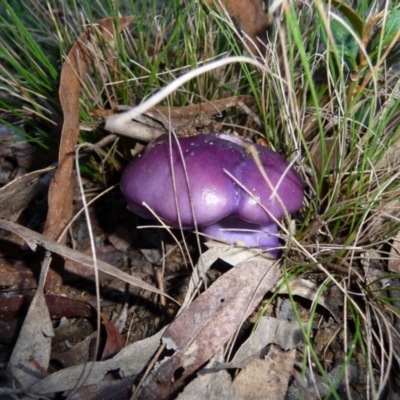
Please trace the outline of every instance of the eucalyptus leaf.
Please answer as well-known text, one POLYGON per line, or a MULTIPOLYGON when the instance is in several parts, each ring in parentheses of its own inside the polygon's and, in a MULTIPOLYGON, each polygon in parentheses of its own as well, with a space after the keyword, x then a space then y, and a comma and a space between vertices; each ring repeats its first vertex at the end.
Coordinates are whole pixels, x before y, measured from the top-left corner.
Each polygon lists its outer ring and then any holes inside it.
MULTIPOLYGON (((347 28, 339 21, 335 20, 330 20, 330 26, 331 30, 336 46, 335 50, 331 48, 331 52, 337 51, 339 56, 346 64, 350 71, 356 69, 359 47, 357 42, 347 28)), ((326 32, 322 29, 322 35, 325 41, 327 41, 326 32)))
MULTIPOLYGON (((380 50, 391 44, 400 29, 400 9, 395 10, 388 15, 382 36, 382 29, 378 29, 374 36, 370 41, 368 45, 367 50, 371 58, 373 58, 377 55, 380 50), (382 43, 379 42, 382 41, 382 43)), ((399 42, 399 37, 396 41, 399 42)))
POLYGON ((352 55, 354 59, 357 57, 359 48, 358 44, 351 33, 349 31, 343 24, 336 20, 331 20, 331 29, 335 42, 338 46, 338 50, 342 52, 343 54, 352 55))
POLYGON ((332 0, 332 4, 346 17, 360 38, 364 37, 363 36, 364 26, 364 22, 361 16, 353 9, 348 5, 340 1, 336 0, 332 0))
POLYGON ((391 41, 398 32, 400 29, 400 10, 395 10, 394 12, 390 13, 390 14, 387 19, 384 32, 384 38, 385 42, 388 38, 391 41))

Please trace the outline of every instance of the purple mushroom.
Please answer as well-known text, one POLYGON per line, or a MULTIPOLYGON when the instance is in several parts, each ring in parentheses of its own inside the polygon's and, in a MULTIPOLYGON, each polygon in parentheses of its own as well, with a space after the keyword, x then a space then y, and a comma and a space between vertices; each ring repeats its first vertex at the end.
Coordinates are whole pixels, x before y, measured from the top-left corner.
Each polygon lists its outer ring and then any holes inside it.
POLYGON ((231 243, 240 243, 248 247, 257 246, 268 251, 277 258, 279 242, 275 220, 298 210, 303 202, 303 185, 298 174, 283 158, 273 151, 262 146, 248 143, 239 138, 224 134, 212 133, 176 139, 171 135, 166 134, 153 141, 145 149, 126 169, 121 179, 121 188, 130 210, 145 218, 153 218, 155 214, 173 227, 182 227, 186 229, 201 228, 206 235, 218 239, 224 239, 231 243), (248 147, 252 145, 257 152, 263 169, 262 174, 248 147))

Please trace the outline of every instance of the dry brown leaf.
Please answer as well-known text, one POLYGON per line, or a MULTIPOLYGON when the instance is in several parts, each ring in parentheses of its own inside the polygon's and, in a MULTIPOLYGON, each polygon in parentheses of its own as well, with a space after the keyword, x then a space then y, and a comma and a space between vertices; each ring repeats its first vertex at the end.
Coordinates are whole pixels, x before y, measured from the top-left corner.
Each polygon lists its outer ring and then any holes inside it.
POLYGON ((54 167, 50 167, 48 168, 36 171, 26 174, 12 181, 2 188, 0 190, 0 217, 12 221, 16 221, 21 213, 22 213, 37 193, 37 184, 39 181, 45 174, 54 169, 54 167))
POLYGON ((230 374, 227 370, 214 371, 214 367, 224 359, 222 348, 218 353, 205 367, 198 375, 195 379, 185 386, 184 391, 178 395, 177 400, 231 400, 235 399, 235 392, 230 374))
POLYGON ((146 115, 154 119, 156 119, 161 122, 166 130, 171 126, 175 129, 189 123, 200 114, 204 114, 210 117, 220 114, 230 108, 237 107, 239 102, 243 103, 247 106, 255 105, 255 100, 252 96, 244 95, 240 95, 201 103, 199 104, 193 104, 182 107, 178 107, 156 106, 147 111, 146 115))
MULTIPOLYGON (((32 289, 37 287, 37 280, 31 266, 24 260, 16 259, 15 255, 5 256, 1 253, 0 258, 0 287, 2 291, 11 290, 15 290, 32 289)), ((12 242, 0 239, 0 248, 12 248, 13 243, 12 242)), ((20 253, 21 257, 23 253, 22 250, 20 253)), ((17 246, 16 251, 20 250, 17 246)))
POLYGON ((169 397, 183 386, 187 378, 214 355, 229 339, 234 333, 242 322, 252 313, 267 291, 271 289, 281 276, 279 265, 276 261, 259 256, 247 261, 243 262, 230 270, 222 276, 183 311, 169 327, 163 337, 163 341, 169 350, 174 350, 174 354, 161 362, 155 369, 150 381, 140 394, 140 398, 144 399, 151 398, 163 399, 169 397))
POLYGON ((279 347, 272 345, 265 359, 255 359, 248 364, 238 375, 233 382, 236 393, 236 399, 245 400, 269 400, 284 399, 287 391, 288 385, 296 355, 296 349, 286 352, 282 351, 279 347))
POLYGON ((348 396, 340 398, 355 399, 360 399, 359 392, 355 392, 351 386, 349 392, 347 391, 349 387, 348 383, 353 381, 359 383, 360 387, 367 384, 368 378, 368 371, 357 362, 353 360, 349 362, 338 360, 336 366, 327 373, 325 377, 306 369, 304 377, 295 371, 293 374, 296 378, 289 387, 284 398, 287 400, 297 400, 302 398, 312 400, 330 398, 334 389, 338 393, 348 393, 348 396))
POLYGON ((369 221, 366 239, 372 243, 380 240, 384 234, 381 232, 386 232, 388 228, 388 223, 392 220, 394 220, 399 217, 400 213, 400 201, 397 197, 392 200, 388 200, 384 199, 380 201, 379 206, 375 209, 373 213, 369 219, 369 221))
MULTIPOLYGON (((99 21, 87 28, 86 32, 81 35, 69 53, 61 71, 59 95, 63 113, 64 120, 59 151, 58 167, 54 178, 50 185, 48 197, 48 212, 43 234, 56 241, 71 219, 73 211, 73 201, 75 182, 73 170, 74 152, 79 136, 79 97, 82 85, 82 81, 90 66, 91 60, 90 46, 96 46, 98 37, 102 36, 108 44, 113 43, 115 37, 114 18, 107 18, 99 21)), ((51 292, 57 292, 61 284, 61 274, 60 267, 56 273, 52 268, 47 279, 46 289, 51 292)), ((126 28, 132 21, 134 17, 125 17, 119 19, 118 27, 120 31, 126 28)))
POLYGON ((267 32, 270 26, 270 22, 263 8, 263 4, 262 0, 204 0, 210 7, 218 8, 221 3, 227 10, 230 16, 238 21, 241 29, 249 38, 245 37, 245 41, 251 51, 255 55, 259 55, 259 51, 263 55, 265 52, 265 45, 267 41, 267 32))
POLYGON ((289 284, 289 288, 285 285, 280 289, 279 294, 287 294, 289 290, 292 295, 297 295, 307 299, 313 301, 317 300, 318 303, 328 310, 336 321, 340 320, 337 312, 335 312, 335 304, 330 304, 329 296, 326 296, 326 293, 319 293, 319 287, 313 282, 309 280, 301 278, 292 280, 289 284))
POLYGON ((297 321, 288 321, 266 316, 261 318, 254 333, 248 338, 238 350, 231 362, 222 365, 219 367, 230 368, 244 368, 247 364, 250 361, 256 357, 261 357, 263 349, 268 345, 272 343, 278 345, 285 351, 293 349, 303 338, 300 327, 297 321))
MULTIPOLYGON (((93 307, 88 303, 84 301, 56 295, 45 295, 45 302, 52 318, 60 318, 65 317, 69 318, 84 317, 88 317, 95 318, 97 313, 94 307, 93 307)), ((2 295, 0 298, 0 318, 11 319, 25 314, 24 311, 31 303, 33 299, 33 295, 2 295)))
MULTIPOLYGON (((338 160, 340 156, 340 148, 338 140, 335 138, 326 138, 324 144, 326 152, 326 156, 329 160, 327 164, 329 168, 329 171, 336 170, 338 164, 338 160)), ((326 162, 323 163, 323 151, 321 141, 318 139, 313 145, 310 151, 311 156, 315 166, 319 174, 321 174, 323 168, 326 162)))
MULTIPOLYGON (((51 317, 52 319, 86 317, 96 319, 98 314, 96 308, 84 301, 55 295, 43 295, 51 317)), ((15 295, 13 296, 0 296, 0 318, 5 320, 3 326, 5 329, 8 325, 10 331, 15 334, 15 330, 12 323, 17 318, 25 315, 26 309, 32 304, 34 297, 31 295, 15 295)), ((110 358, 125 347, 125 339, 105 315, 100 314, 102 321, 102 327, 104 327, 104 340, 102 341, 104 344, 101 355, 102 360, 110 358)), ((0 332, 0 338, 3 338, 4 334, 10 335, 11 332, 0 332)), ((52 358, 55 359, 54 354, 52 354, 52 358)), ((96 332, 93 336, 96 337, 96 332)), ((8 339, 7 335, 5 338, 8 339)))
POLYGON ((105 329, 106 333, 106 342, 101 356, 101 360, 106 360, 111 358, 117 354, 125 347, 125 339, 123 335, 119 332, 111 321, 103 314, 101 313, 102 325, 105 329))
POLYGON ((41 380, 45 375, 49 365, 51 350, 51 339, 54 335, 54 331, 44 295, 44 284, 47 271, 51 258, 48 252, 42 267, 37 290, 32 301, 15 345, 6 370, 15 378, 21 387, 25 388, 41 380))
POLYGON ((81 388, 71 396, 68 397, 68 400, 110 400, 114 399, 123 400, 130 400, 132 393, 132 387, 137 376, 129 377, 123 377, 111 373, 106 375, 100 383, 95 385, 85 386, 81 388))
MULTIPOLYGON (((36 246, 42 246, 47 250, 60 256, 80 263, 92 268, 94 268, 93 258, 75 250, 66 247, 43 235, 24 227, 8 221, 0 219, 0 228, 13 233, 22 237, 31 248, 31 249, 35 250, 36 246)), ((107 263, 97 259, 97 266, 99 270, 105 273, 118 278, 134 286, 159 294, 168 298, 173 301, 173 299, 159 290, 135 277, 131 276, 107 263)))
MULTIPOLYGON (((124 348, 126 344, 125 339, 123 336, 104 314, 100 313, 101 323, 101 328, 100 333, 96 330, 79 341, 66 350, 65 341, 61 346, 53 347, 52 358, 53 362, 58 363, 65 368, 88 362, 99 360, 103 361, 111 358, 124 348), (99 345, 97 350, 97 340, 99 345)), ((71 337, 75 337, 77 326, 71 323, 67 328, 62 331, 61 336, 68 337, 67 335, 71 333, 71 337)), ((91 306, 93 318, 97 318, 98 314, 95 308, 91 306)))
POLYGON ((161 337, 164 332, 164 329, 151 337, 134 343, 124 348, 115 356, 107 361, 95 362, 91 364, 86 363, 58 371, 40 381, 29 389, 31 394, 43 395, 68 391, 74 389, 78 386, 100 385, 107 375, 112 371, 122 377, 126 377, 135 376, 142 371, 156 351, 160 344, 161 337))
MULTIPOLYGON (((65 262, 65 268, 64 283, 70 282, 84 278, 90 280, 95 280, 95 273, 94 269, 68 259, 65 262)), ((100 260, 112 265, 120 265, 123 257, 123 253, 116 251, 114 247, 110 245, 102 245, 100 246, 96 246, 96 257, 100 260)), ((93 255, 92 254, 92 249, 89 247, 84 250, 80 249, 81 252, 89 256, 93 255)), ((98 279, 107 279, 107 275, 102 273, 101 274, 101 270, 98 275, 98 279)))
POLYGON ((217 242, 211 240, 205 243, 205 246, 209 248, 209 250, 203 253, 200 257, 193 271, 188 287, 186 295, 178 314, 184 310, 188 306, 192 299, 194 294, 198 289, 199 281, 199 276, 203 276, 213 264, 219 259, 220 259, 233 266, 235 266, 244 261, 249 260, 256 256, 262 254, 262 250, 259 248, 243 248, 217 242))

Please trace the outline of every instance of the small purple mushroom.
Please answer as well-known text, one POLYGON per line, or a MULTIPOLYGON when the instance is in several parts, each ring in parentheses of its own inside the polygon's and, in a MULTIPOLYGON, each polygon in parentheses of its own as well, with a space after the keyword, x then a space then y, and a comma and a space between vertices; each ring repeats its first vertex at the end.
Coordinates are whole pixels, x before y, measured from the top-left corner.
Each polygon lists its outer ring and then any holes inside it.
POLYGON ((303 202, 303 185, 296 171, 280 156, 268 148, 248 143, 239 138, 224 134, 212 133, 176 139, 167 133, 153 141, 126 169, 121 179, 121 188, 130 210, 145 218, 154 218, 152 212, 172 226, 187 229, 200 227, 205 234, 218 239, 224 239, 231 243, 243 243, 248 247, 257 246, 269 251, 276 258, 279 253, 277 249, 279 242, 275 220, 298 210, 303 202), (258 154, 264 174, 261 173, 253 157, 247 149, 253 145, 258 154))

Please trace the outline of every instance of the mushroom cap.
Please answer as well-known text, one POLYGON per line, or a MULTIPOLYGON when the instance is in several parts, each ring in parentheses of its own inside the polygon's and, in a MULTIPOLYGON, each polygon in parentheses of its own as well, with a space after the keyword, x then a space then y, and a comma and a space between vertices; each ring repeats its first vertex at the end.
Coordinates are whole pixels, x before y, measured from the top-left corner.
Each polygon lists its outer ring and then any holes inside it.
POLYGON ((209 226, 233 214, 249 223, 265 226, 272 224, 275 218, 280 219, 287 213, 295 212, 300 208, 303 201, 303 185, 298 174, 280 155, 263 146, 248 144, 241 139, 224 134, 212 133, 176 139, 171 135, 165 134, 154 141, 126 168, 121 181, 121 189, 129 205, 129 209, 145 218, 154 218, 153 214, 146 208, 145 204, 158 216, 174 227, 193 228, 197 226, 209 226), (257 152, 267 180, 264 177, 247 146, 253 146, 257 152))
POLYGON ((239 199, 230 179, 224 171, 225 168, 232 173, 235 165, 241 161, 242 153, 240 145, 226 140, 220 140, 217 134, 211 134, 180 138, 178 143, 175 138, 167 134, 156 139, 126 168, 121 181, 121 189, 129 204, 129 209, 145 218, 155 218, 142 203, 146 203, 156 214, 175 227, 192 228, 196 225, 209 225, 234 212, 239 199))
POLYGON ((250 153, 246 153, 244 159, 237 167, 235 171, 235 176, 239 177, 240 184, 247 189, 242 191, 236 213, 243 219, 253 223, 264 224, 271 224, 274 220, 271 216, 279 220, 286 214, 290 214, 296 212, 301 206, 303 201, 304 191, 302 182, 296 171, 279 154, 268 148, 261 146, 255 146, 264 172, 264 176, 250 153))

